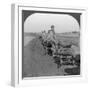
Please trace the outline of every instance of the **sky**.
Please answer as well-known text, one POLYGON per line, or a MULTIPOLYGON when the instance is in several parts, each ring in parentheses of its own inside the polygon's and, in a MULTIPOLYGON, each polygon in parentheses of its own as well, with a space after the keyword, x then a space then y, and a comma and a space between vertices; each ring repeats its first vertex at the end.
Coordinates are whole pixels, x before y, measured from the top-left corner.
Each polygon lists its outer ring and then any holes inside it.
POLYGON ((24 24, 24 32, 40 32, 44 30, 45 30, 47 33, 49 29, 50 30, 51 25, 54 25, 55 27, 55 32, 58 33, 70 32, 75 31, 79 31, 79 27, 80 28, 78 23, 76 19, 73 17, 67 14, 51 14, 39 13, 35 13, 29 16, 28 17, 25 21, 24 24))

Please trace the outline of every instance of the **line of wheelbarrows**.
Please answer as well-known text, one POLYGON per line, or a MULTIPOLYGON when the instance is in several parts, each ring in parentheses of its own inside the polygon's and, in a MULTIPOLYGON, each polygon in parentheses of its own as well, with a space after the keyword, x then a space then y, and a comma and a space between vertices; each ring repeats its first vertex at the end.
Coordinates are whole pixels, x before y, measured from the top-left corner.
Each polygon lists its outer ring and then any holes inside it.
POLYGON ((51 41, 45 41, 40 38, 41 42, 41 45, 42 43, 44 50, 45 48, 45 55, 48 55, 53 57, 54 61, 54 63, 58 64, 57 65, 57 68, 59 68, 63 65, 75 65, 80 66, 80 54, 78 54, 74 55, 71 49, 72 44, 66 45, 62 45, 61 42, 59 42, 56 44, 55 42, 51 41))

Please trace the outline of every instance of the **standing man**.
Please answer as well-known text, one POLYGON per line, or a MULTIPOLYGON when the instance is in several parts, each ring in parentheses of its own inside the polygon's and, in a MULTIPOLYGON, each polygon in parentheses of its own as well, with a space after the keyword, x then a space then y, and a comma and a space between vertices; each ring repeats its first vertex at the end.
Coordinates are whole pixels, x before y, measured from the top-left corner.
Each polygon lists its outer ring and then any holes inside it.
POLYGON ((53 55, 53 50, 56 48, 54 48, 56 45, 56 38, 54 29, 54 25, 51 25, 51 29, 49 31, 48 29, 47 40, 47 45, 48 49, 47 50, 49 55, 53 55))
POLYGON ((51 25, 51 29, 49 30, 48 31, 47 41, 50 41, 55 42, 56 37, 55 34, 54 25, 51 25))

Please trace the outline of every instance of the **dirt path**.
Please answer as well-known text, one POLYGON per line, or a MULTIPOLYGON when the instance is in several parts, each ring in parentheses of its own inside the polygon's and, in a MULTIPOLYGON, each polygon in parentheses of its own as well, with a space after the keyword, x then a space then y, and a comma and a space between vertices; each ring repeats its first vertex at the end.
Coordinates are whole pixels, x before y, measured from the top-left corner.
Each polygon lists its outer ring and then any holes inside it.
POLYGON ((26 46, 29 42, 35 38, 35 37, 26 36, 25 38, 24 36, 24 46, 26 46))

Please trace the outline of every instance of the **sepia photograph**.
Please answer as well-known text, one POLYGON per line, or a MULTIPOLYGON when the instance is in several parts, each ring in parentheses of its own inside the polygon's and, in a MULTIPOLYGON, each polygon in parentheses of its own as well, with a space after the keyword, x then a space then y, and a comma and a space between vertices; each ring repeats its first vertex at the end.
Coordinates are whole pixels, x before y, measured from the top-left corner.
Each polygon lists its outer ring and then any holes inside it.
POLYGON ((80 48, 80 40, 81 22, 81 13, 65 12, 44 11, 34 10, 22 10, 22 78, 30 77, 34 77, 59 76, 63 76, 80 75, 81 73, 81 69, 80 48))

